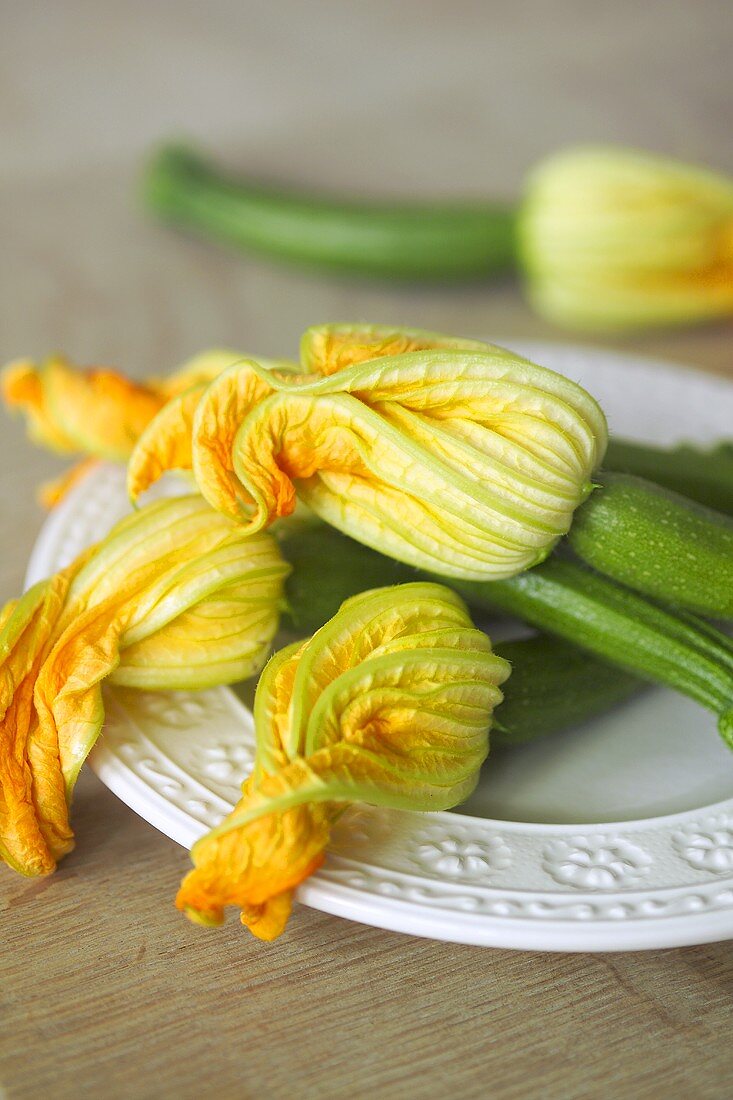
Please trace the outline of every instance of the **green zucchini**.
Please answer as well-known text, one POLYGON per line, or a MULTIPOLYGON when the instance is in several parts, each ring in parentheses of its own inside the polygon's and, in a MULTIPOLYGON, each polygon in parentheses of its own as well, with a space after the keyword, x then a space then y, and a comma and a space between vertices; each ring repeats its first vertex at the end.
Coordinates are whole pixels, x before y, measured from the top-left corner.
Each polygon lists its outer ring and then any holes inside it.
POLYGON ((556 732, 582 723, 600 715, 636 694, 643 685, 639 678, 594 657, 566 641, 542 633, 529 638, 497 643, 494 647, 495 652, 509 661, 512 667, 511 676, 504 686, 504 700, 495 713, 491 736, 492 747, 506 747, 536 740, 556 732))
POLYGON ((515 210, 505 205, 481 203, 435 203, 431 204, 347 202, 294 193, 227 177, 198 155, 184 148, 170 146, 162 148, 150 163, 145 180, 145 202, 164 220, 208 233, 224 242, 303 265, 363 275, 425 281, 466 279, 511 269, 515 263, 515 210))
POLYGON ((604 460, 604 468, 611 471, 635 475, 644 478, 727 515, 733 515, 733 442, 723 442, 707 451, 684 443, 671 449, 659 448, 612 436, 604 460))
POLYGON ((293 568, 285 584, 286 609, 283 619, 283 626, 303 637, 311 635, 336 614, 344 600, 367 589, 410 582, 419 578, 413 568, 385 556, 358 543, 325 524, 316 523, 291 532, 286 529, 281 541, 281 552, 293 568))
POLYGON ((666 685, 690 697, 717 715, 719 732, 728 745, 733 748, 733 640, 688 612, 671 612, 635 592, 579 564, 556 556, 512 579, 490 582, 452 582, 454 587, 474 606, 510 613, 539 628, 555 634, 644 679, 666 685))
POLYGON ((577 509, 567 539, 575 554, 595 569, 632 588, 670 604, 720 619, 733 618, 733 519, 643 479, 624 474, 604 473, 599 476, 601 488, 577 509))

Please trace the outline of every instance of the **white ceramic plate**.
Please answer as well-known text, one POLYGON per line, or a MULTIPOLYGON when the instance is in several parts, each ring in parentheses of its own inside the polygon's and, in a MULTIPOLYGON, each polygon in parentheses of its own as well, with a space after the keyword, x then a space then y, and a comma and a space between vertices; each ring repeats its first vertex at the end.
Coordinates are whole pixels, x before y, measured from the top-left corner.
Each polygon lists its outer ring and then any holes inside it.
MULTIPOLYGON (((298 892, 299 901, 330 913, 403 932, 480 945, 561 951, 657 948, 733 938, 733 757, 718 738, 711 715, 672 692, 652 690, 612 714, 569 734, 490 757, 480 787, 460 812, 423 815, 358 807, 346 814, 336 831, 326 864, 298 892)), ((254 757, 251 712, 226 688, 196 694, 152 693, 108 690, 106 729, 88 762, 105 784, 132 809, 174 840, 188 847, 229 810, 254 757)), ((706 444, 733 433, 733 384, 669 365, 598 350, 523 343, 516 349, 582 383, 602 402, 615 433, 660 443, 690 440, 706 444)), ((60 568, 127 511, 122 470, 107 465, 91 473, 47 520, 30 561, 28 583, 60 568)))

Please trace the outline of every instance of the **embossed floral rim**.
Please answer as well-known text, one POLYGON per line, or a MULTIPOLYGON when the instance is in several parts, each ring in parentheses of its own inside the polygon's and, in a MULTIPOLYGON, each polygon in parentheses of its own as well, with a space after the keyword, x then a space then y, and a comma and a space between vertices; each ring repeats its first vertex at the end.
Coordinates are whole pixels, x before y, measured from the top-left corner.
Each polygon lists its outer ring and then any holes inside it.
MULTIPOLYGON (((733 798, 704 808, 646 820, 586 825, 546 825, 493 821, 449 813, 422 815, 361 808, 343 818, 325 866, 299 889, 298 900, 323 911, 402 932, 472 944, 537 950, 596 951, 672 947, 733 937, 733 803, 733 798)), ((249 712, 227 688, 195 695, 128 693, 118 690, 108 699, 108 719, 104 736, 89 760, 105 784, 136 812, 174 840, 187 846, 225 814, 235 800, 238 782, 250 763, 252 743, 249 712)), ((61 566, 128 510, 120 469, 101 466, 76 488, 46 522, 28 568, 29 583, 61 566)), ((625 382, 658 386, 660 365, 637 362, 625 382)), ((694 375, 694 383, 730 405, 730 384, 694 375)), ((578 349, 555 349, 551 365, 572 375, 578 349)), ((624 365, 631 357, 582 352, 624 365)), ((543 351, 522 346, 520 350, 541 357, 543 351)))
MULTIPOLYGON (((632 950, 702 943, 733 937, 733 798, 706 808, 645 820, 582 826, 504 822, 447 813, 421 815, 363 807, 351 811, 337 828, 326 865, 297 891, 300 902, 329 913, 401 932, 478 945, 543 950, 582 951, 632 950)), ((209 729, 209 767, 218 768, 233 750, 238 751, 237 767, 246 766, 254 747, 251 714, 227 688, 204 692, 191 707, 191 698, 174 692, 166 696, 110 691, 107 731, 90 758, 94 771, 124 802, 172 839, 188 847, 229 809, 236 793, 235 768, 231 769, 232 798, 221 797, 224 786, 211 782, 201 750, 203 726, 209 729)))

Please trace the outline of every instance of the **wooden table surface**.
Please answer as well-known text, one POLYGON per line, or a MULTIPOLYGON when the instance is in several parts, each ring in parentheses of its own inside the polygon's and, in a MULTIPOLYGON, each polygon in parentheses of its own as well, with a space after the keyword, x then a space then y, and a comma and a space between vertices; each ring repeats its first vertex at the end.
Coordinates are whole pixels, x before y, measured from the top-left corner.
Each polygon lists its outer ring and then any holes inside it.
MULTIPOLYGON (((0 69, 0 359, 62 349, 81 362, 112 362, 138 376, 166 370, 207 344, 229 345, 268 355, 290 355, 307 323, 351 318, 388 320, 470 335, 564 338, 531 314, 513 283, 448 290, 382 287, 306 275, 247 260, 165 230, 147 220, 136 201, 136 178, 145 149, 162 137, 188 134, 255 174, 377 195, 512 195, 530 163, 554 147, 580 140, 610 140, 654 148, 733 170, 730 6, 724 0, 508 3, 371 0, 370 4, 143 0, 68 0, 64 3, 3 0, 0 69)), ((730 1029, 733 965, 728 944, 623 955, 533 954, 455 946, 383 932, 298 907, 284 938, 269 947, 252 940, 233 919, 219 932, 194 928, 174 911, 171 900, 188 858, 85 773, 74 799, 78 849, 51 878, 31 882, 0 870, 0 1092, 10 1097, 270 1097, 451 1096, 510 1098, 727 1097, 733 1093, 730 1029)), ((59 464, 26 443, 20 424, 3 419, 0 436, 0 599, 17 593, 42 516, 33 499, 33 486, 59 464)), ((627 340, 631 348, 731 374, 731 327, 726 325, 627 340)))

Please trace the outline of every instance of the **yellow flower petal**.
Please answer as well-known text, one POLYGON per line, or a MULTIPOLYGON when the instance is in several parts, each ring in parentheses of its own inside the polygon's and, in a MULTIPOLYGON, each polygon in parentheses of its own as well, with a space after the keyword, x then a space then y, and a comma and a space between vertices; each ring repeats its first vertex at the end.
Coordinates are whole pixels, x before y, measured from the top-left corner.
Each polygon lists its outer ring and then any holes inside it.
POLYGON ((509 665, 492 653, 489 639, 474 627, 460 598, 440 585, 418 583, 364 593, 346 602, 337 615, 306 643, 289 647, 272 660, 261 677, 255 701, 257 756, 254 773, 245 783, 241 800, 225 821, 193 846, 194 869, 183 879, 176 905, 199 923, 220 924, 227 905, 240 906, 243 923, 262 939, 276 938, 289 916, 292 890, 321 864, 332 825, 351 800, 415 810, 447 809, 469 795, 487 753, 492 710, 503 699, 499 687, 509 673, 509 665))
POLYGON ((345 323, 314 326, 305 331, 301 341, 301 360, 306 371, 323 375, 329 375, 357 364, 378 358, 410 352, 444 348, 471 350, 484 350, 488 345, 479 341, 464 339, 417 329, 396 329, 389 326, 345 323))
POLYGON ((231 469, 231 456, 235 435, 248 412, 272 390, 272 379, 299 378, 294 372, 284 368, 283 364, 240 359, 216 376, 210 384, 200 382, 167 403, 145 430, 133 452, 128 467, 128 494, 133 501, 168 470, 194 470, 198 481, 207 482, 212 497, 220 496, 229 502, 231 511, 237 514, 242 504, 241 489, 231 469), (205 404, 200 401, 205 392, 207 400, 205 404))
POLYGON ((0 615, 0 857, 24 874, 47 873, 74 844, 68 811, 77 775, 102 726, 104 715, 101 687, 104 680, 146 689, 200 688, 252 675, 261 668, 278 624, 284 581, 289 569, 269 535, 247 540, 240 527, 212 511, 199 495, 159 501, 122 520, 102 543, 81 555, 67 570, 33 589, 0 615))
POLYGON ((72 441, 76 450, 85 454, 114 461, 126 461, 135 442, 145 426, 163 404, 164 398, 143 383, 134 383, 113 370, 93 368, 81 372, 59 357, 47 360, 40 371, 46 408, 65 437, 72 441))
POLYGON ((607 329, 698 321, 733 313, 733 180, 706 170, 632 150, 592 147, 566 151, 539 165, 531 175, 519 226, 522 254, 528 275, 530 295, 538 310, 556 322, 576 328, 607 329))
POLYGON ((127 489, 130 500, 134 501, 166 472, 171 470, 186 471, 192 468, 192 455, 191 438, 194 415, 200 399, 206 388, 206 383, 199 383, 167 402, 142 433, 133 450, 127 468, 127 489))

